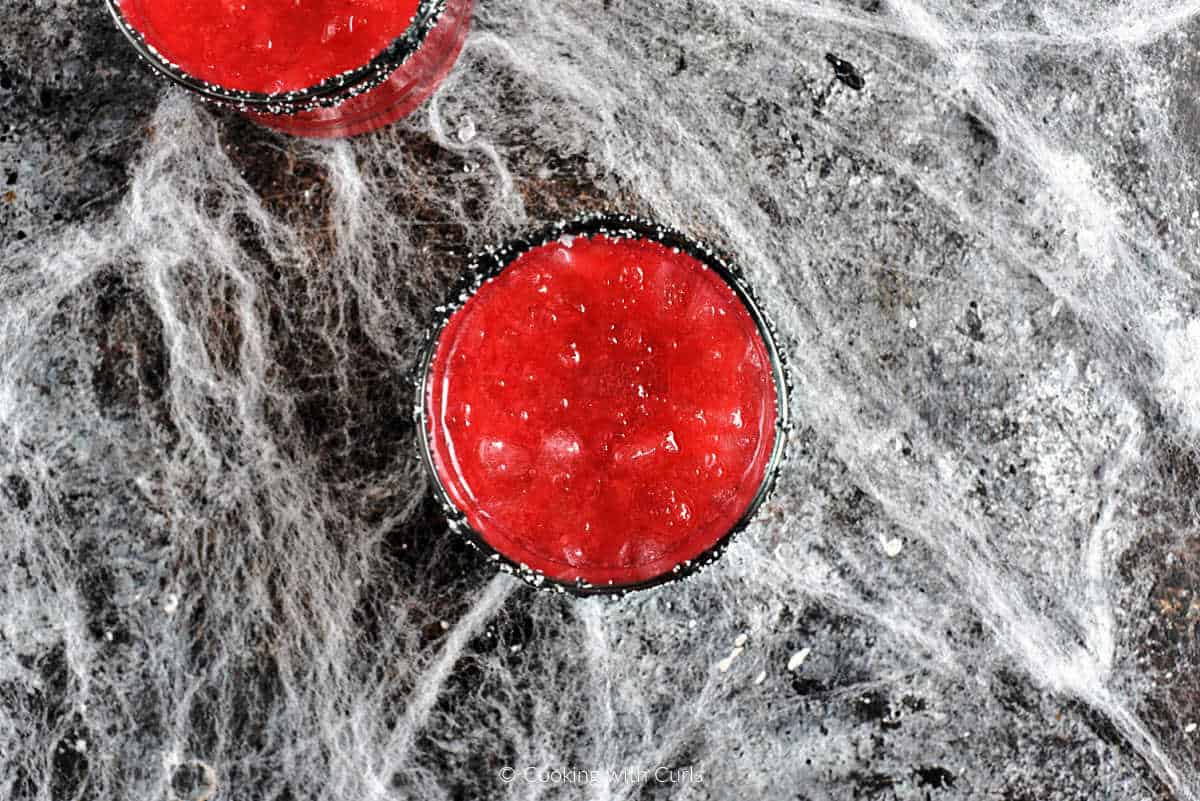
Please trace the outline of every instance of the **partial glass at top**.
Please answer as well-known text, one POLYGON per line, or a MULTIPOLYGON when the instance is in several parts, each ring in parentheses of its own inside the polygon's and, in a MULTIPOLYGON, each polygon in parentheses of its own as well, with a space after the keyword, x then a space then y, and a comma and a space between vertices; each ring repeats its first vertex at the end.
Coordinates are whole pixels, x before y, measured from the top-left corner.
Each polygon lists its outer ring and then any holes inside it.
POLYGON ((474 0, 164 0, 107 0, 115 21, 142 56, 165 77, 208 100, 246 112, 258 123, 294 135, 326 138, 351 136, 381 128, 412 112, 437 89, 455 64, 469 30, 474 0))
POLYGON ((309 90, 333 78, 370 67, 389 72, 410 52, 418 46, 445 4, 431 0, 265 0, 109 0, 110 7, 132 32, 142 39, 150 57, 162 68, 182 78, 236 92, 266 95, 309 90), (377 58, 394 64, 373 64, 377 58))

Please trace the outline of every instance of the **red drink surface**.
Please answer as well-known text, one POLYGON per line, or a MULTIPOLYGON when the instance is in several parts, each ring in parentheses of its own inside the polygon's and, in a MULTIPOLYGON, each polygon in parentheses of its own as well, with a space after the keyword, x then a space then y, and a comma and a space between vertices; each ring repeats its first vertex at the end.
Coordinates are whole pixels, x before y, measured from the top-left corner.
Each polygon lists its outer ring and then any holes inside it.
POLYGON ((449 320, 436 344, 427 379, 426 422, 433 465, 444 487, 473 530, 500 553, 557 581, 622 586, 650 581, 709 551, 742 519, 762 485, 776 439, 777 393, 770 353, 750 313, 724 279, 697 259, 653 240, 593 236, 555 241, 526 251, 477 291, 449 320))
POLYGON ((120 0, 122 14, 161 55, 192 76, 225 88, 270 94, 307 88, 335 75, 364 66, 408 29, 418 8, 419 0, 120 0))

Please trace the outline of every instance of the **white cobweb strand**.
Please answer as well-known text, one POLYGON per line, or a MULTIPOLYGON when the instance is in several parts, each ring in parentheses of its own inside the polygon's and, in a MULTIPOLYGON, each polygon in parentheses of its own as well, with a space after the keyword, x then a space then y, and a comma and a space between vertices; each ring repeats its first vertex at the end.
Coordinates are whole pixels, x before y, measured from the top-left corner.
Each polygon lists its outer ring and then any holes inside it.
MULTIPOLYGON (((21 556, 4 589, 0 674, 22 693, 0 720, 0 786, 51 773, 48 754, 73 731, 137 730, 85 768, 97 793, 167 798, 174 768, 194 758, 213 771, 227 798, 444 798, 460 787, 491 788, 498 764, 605 769, 694 763, 707 768, 715 795, 848 795, 842 780, 864 748, 888 771, 909 771, 928 743, 963 773, 987 745, 945 739, 963 713, 986 741, 993 709, 977 699, 986 676, 1014 670, 1048 693, 1100 711, 1179 799, 1200 799, 1200 778, 1182 745, 1140 714, 1152 682, 1136 659, 1149 575, 1119 567, 1141 535, 1137 502, 1159 490, 1150 408, 1165 408, 1174 439, 1190 451, 1200 433, 1194 254, 1170 249, 1138 206, 1147 187, 1160 213, 1183 212, 1196 185, 1158 97, 1171 86, 1142 48, 1194 23, 1197 3, 1147 3, 1098 10, 1082 0, 1041 8, 1036 31, 1024 14, 895 0, 873 14, 840 3, 611 3, 485 3, 459 65, 417 125, 474 171, 433 183, 412 164, 396 132, 340 143, 294 145, 326 175, 334 250, 316 256, 302 233, 271 214, 221 148, 211 116, 175 92, 166 94, 121 206, 109 219, 30 248, 28 269, 0 271, 0 471, 20 476, 26 501, 0 506, 3 551, 21 556), (514 581, 502 575, 481 588, 432 645, 418 631, 443 590, 420 575, 389 575, 381 554, 390 527, 413 516, 427 487, 413 454, 398 454, 371 478, 336 484, 304 434, 303 397, 276 365, 291 335, 331 354, 324 389, 348 418, 360 377, 343 321, 354 308, 369 343, 405 376, 447 278, 424 268, 409 209, 433 205, 478 247, 531 225, 513 166, 523 140, 593 164, 642 209, 733 251, 782 332, 796 380, 792 412, 800 427, 774 500, 718 566, 693 580, 611 603, 522 595, 527 636, 505 640, 514 581), (163 402, 170 426, 148 409, 113 417, 86 378, 99 360, 91 287, 112 272, 142 301, 168 356, 163 402), (881 693, 913 742, 868 746, 850 708, 881 693), (128 643, 110 647, 79 588, 92 587, 99 561, 128 643), (248 230, 272 263, 300 268, 304 284, 294 309, 272 309, 275 278, 244 242, 248 230), (1169 156, 1129 185, 1116 134, 1169 156), (384 632, 363 646, 357 610, 376 597, 394 599, 384 632), (866 75, 863 93, 831 82, 825 51, 848 57, 866 75), (39 716, 39 693, 73 710, 31 734, 18 728, 39 716), (66 668, 58 690, 32 664, 58 647, 66 668), (269 687, 258 687, 249 666, 265 650, 276 668, 269 687), (964 309, 977 301, 985 337, 960 336, 964 309), (371 498, 395 510, 368 524, 357 508, 371 498), (817 685, 828 723, 811 720, 806 693, 817 685), (1084 92, 1057 88, 1085 69, 1084 92), (1101 114, 1086 92, 1109 98, 1101 114), (1001 464, 1022 466, 1001 483, 1001 464)), ((1111 755, 1102 772, 1114 796, 1138 791, 1139 768, 1111 755)), ((586 791, 596 798, 635 798, 645 787, 607 777, 586 791)), ((349 419, 328 448, 358 449, 349 419)), ((551 790, 519 780, 508 791, 528 799, 551 790)))

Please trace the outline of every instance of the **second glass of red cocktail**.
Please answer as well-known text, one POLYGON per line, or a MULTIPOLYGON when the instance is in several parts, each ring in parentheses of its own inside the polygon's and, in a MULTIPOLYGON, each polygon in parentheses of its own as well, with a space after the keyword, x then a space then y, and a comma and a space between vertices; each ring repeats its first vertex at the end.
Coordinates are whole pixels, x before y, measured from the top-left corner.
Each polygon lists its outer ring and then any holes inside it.
POLYGON ((470 24, 474 0, 107 0, 110 11, 139 54, 167 78, 208 100, 240 110, 259 123, 290 134, 313 137, 343 137, 367 132, 391 123, 410 113, 437 88, 457 59, 470 24))

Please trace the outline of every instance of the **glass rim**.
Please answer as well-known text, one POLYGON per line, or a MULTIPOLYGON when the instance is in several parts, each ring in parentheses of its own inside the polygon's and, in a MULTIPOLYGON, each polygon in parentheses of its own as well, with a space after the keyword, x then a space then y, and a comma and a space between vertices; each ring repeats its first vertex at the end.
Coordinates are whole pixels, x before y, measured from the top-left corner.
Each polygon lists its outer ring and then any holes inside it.
POLYGON ((127 19, 120 8, 121 0, 105 0, 107 8, 121 31, 142 58, 161 74, 175 83, 216 103, 275 114, 290 114, 310 110, 319 106, 332 106, 377 87, 414 55, 440 20, 446 8, 447 0, 419 0, 417 11, 407 29, 364 65, 327 78, 307 87, 275 93, 268 93, 227 88, 196 77, 170 61, 146 40, 146 36, 127 19))
POLYGON ((535 587, 569 593, 577 596, 620 595, 665 584, 699 572, 720 558, 738 533, 748 527, 769 495, 773 492, 780 468, 784 461, 790 429, 788 401, 791 387, 786 359, 776 342, 776 332, 737 269, 710 248, 675 229, 641 217, 609 213, 588 214, 558 222, 473 255, 467 261, 468 269, 449 293, 449 301, 435 308, 442 317, 426 331, 426 340, 413 377, 417 392, 414 414, 422 461, 430 478, 432 490, 451 528, 505 572, 512 573, 535 587), (451 319, 474 295, 484 282, 498 275, 524 253, 568 236, 597 237, 648 239, 690 255, 716 273, 728 285, 749 314, 768 354, 776 399, 775 436, 759 487, 742 515, 724 534, 699 554, 664 573, 640 581, 623 584, 608 583, 595 585, 580 580, 570 581, 554 579, 516 561, 492 545, 468 523, 466 515, 454 503, 434 463, 427 425, 427 398, 431 373, 441 336, 451 319))

